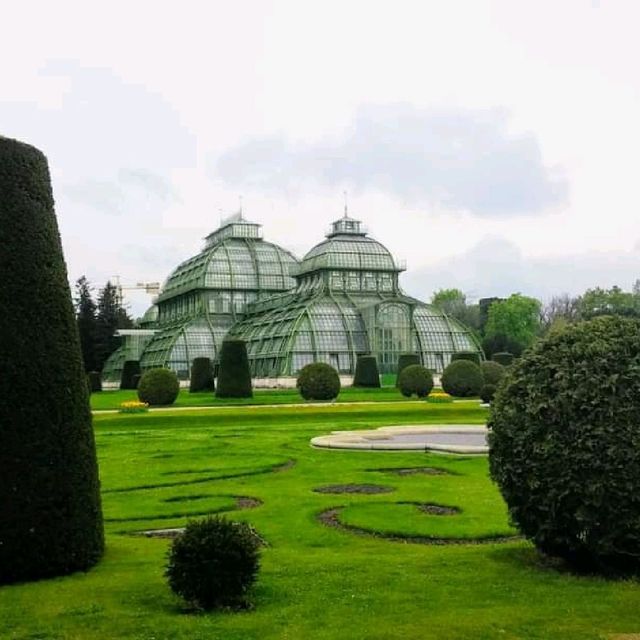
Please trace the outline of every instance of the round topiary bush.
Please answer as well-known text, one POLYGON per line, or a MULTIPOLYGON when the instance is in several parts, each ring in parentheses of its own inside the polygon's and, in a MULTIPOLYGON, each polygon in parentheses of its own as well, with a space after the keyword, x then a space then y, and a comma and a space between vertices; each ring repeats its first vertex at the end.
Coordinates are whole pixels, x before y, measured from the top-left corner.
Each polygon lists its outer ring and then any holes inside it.
POLYGON ((128 360, 124 362, 121 375, 120 388, 122 390, 135 390, 137 387, 134 377, 141 374, 140 363, 138 360, 128 360))
POLYGON ((221 517, 210 517, 203 520, 189 522, 184 531, 174 541, 168 553, 168 562, 165 573, 171 589, 190 603, 204 610, 209 610, 224 606, 245 606, 247 594, 256 579, 259 567, 259 540, 248 524, 231 522, 221 517))
POLYGON ((505 367, 497 362, 491 361, 485 361, 480 364, 480 366, 485 384, 497 386, 500 381, 503 377, 505 373, 505 367))
POLYGON ((462 360, 467 360, 472 362, 478 365, 481 363, 480 354, 477 352, 465 351, 454 353, 451 357, 451 361, 462 360))
POLYGON ((512 521, 542 552, 564 558, 577 569, 639 572, 640 565, 640 426, 638 419, 640 380, 640 322, 620 317, 601 317, 550 334, 536 343, 514 364, 496 394, 489 423, 490 471, 507 503, 512 521))
POLYGON ((0 584, 31 580, 89 570, 103 555, 104 541, 98 469, 86 380, 77 326, 55 213, 47 159, 40 151, 31 146, 0 136, 0 333, 0 544, 0 584))
POLYGON ((217 387, 215 393, 217 398, 248 398, 253 397, 251 375, 245 340, 229 338, 223 341, 220 354, 217 387))
POLYGON ((403 369, 399 377, 398 385, 401 392, 405 397, 410 397, 415 394, 420 398, 428 396, 434 385, 432 373, 428 370, 420 365, 411 365, 403 369))
POLYGON ((479 393, 484 383, 482 371, 478 365, 468 360, 456 360, 448 365, 445 369, 442 376, 441 382, 443 390, 453 396, 462 397, 477 396, 479 393))
POLYGON ((215 390, 213 367, 210 359, 206 357, 199 357, 194 359, 191 368, 190 384, 189 393, 202 392, 207 391, 211 392, 215 390))
POLYGON ((165 405, 170 405, 174 403, 179 393, 179 383, 176 374, 171 370, 164 368, 156 368, 145 371, 142 375, 137 386, 137 394, 141 402, 145 402, 152 406, 165 405))
POLYGON ((492 360, 506 367, 512 364, 514 360, 514 354, 507 352, 499 352, 492 355, 492 360))
POLYGON ((399 377, 403 369, 408 366, 416 364, 420 364, 420 359, 418 354, 414 353, 405 353, 399 355, 398 364, 396 374, 396 387, 399 387, 399 377))
POLYGON ((367 355, 365 356, 359 356, 357 360, 355 373, 353 383, 353 387, 376 388, 380 388, 380 377, 376 357, 371 355, 367 355))
POLYGON ((102 391, 102 382, 100 373, 96 371, 92 371, 87 374, 87 380, 88 386, 90 393, 102 391))
POLYGON ((338 373, 334 368, 325 363, 311 363, 302 368, 298 376, 296 385, 303 398, 307 400, 332 400, 337 397, 341 389, 341 385, 338 373))
POLYGON ((483 385, 480 391, 480 397, 483 403, 489 404, 493 401, 496 391, 496 385, 487 383, 483 385))

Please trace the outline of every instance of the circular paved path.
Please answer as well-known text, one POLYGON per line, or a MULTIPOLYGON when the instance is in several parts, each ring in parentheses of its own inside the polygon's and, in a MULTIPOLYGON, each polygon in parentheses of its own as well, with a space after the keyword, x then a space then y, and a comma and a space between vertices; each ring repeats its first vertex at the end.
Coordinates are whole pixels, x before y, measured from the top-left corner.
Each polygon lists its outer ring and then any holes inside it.
POLYGON ((344 431, 335 431, 329 435, 312 438, 311 443, 313 447, 337 449, 374 450, 407 450, 473 454, 484 454, 488 453, 487 438, 487 428, 483 426, 455 425, 436 425, 432 426, 414 425, 382 427, 374 430, 344 431))

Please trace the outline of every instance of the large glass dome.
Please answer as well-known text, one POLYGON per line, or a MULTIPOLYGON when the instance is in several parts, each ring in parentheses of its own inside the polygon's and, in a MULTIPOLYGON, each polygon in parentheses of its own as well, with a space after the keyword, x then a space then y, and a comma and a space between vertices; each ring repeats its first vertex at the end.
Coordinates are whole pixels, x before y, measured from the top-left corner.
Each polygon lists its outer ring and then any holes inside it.
POLYGON ((424 366, 440 373, 448 363, 453 353, 460 351, 481 352, 478 342, 467 328, 436 309, 404 294, 399 286, 398 275, 403 269, 384 246, 367 235, 358 221, 346 216, 334 222, 327 239, 309 251, 295 272, 297 284, 293 291, 257 302, 249 307, 245 318, 232 328, 232 335, 246 339, 249 357, 255 377, 273 377, 294 375, 306 364, 319 361, 328 363, 343 374, 353 374, 358 355, 376 354, 381 372, 395 372, 400 354, 408 352, 418 353, 424 366))
POLYGON ((157 300, 158 315, 155 327, 157 332, 144 350, 141 362, 142 369, 163 366, 171 367, 183 379, 188 378, 191 365, 195 357, 208 357, 214 361, 222 341, 233 324, 243 318, 247 305, 295 286, 295 281, 289 274, 299 261, 288 251, 262 239, 261 226, 245 220, 240 213, 223 222, 219 229, 207 236, 203 251, 180 264, 167 279, 157 300))

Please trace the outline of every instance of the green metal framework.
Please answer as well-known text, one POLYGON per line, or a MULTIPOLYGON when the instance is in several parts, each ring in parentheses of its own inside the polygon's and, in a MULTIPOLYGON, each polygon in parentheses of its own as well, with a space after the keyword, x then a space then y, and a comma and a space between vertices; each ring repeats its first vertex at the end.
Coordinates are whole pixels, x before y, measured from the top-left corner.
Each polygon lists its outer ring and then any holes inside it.
POLYGON ((243 317, 248 305, 261 299, 292 288, 296 283, 289 273, 297 264, 296 258, 286 250, 263 240, 260 225, 245 221, 240 213, 224 222, 219 229, 208 236, 202 252, 179 265, 167 279, 157 300, 158 315, 155 326, 157 333, 145 348, 141 363, 143 369, 166 366, 174 370, 181 379, 188 379, 192 360, 200 356, 215 359, 223 339, 233 324, 243 317))
POLYGON ((232 327, 231 334, 246 340, 253 375, 257 377, 273 377, 294 375, 306 364, 319 361, 328 363, 344 374, 352 374, 355 370, 357 356, 369 353, 376 354, 381 372, 394 372, 401 352, 418 352, 425 366, 440 373, 456 351, 481 351, 478 342, 467 328, 432 307, 405 295, 399 287, 398 275, 403 269, 384 246, 367 236, 359 221, 346 217, 334 222, 328 238, 310 251, 295 270, 297 285, 293 291, 256 302, 248 307, 246 317, 232 327))

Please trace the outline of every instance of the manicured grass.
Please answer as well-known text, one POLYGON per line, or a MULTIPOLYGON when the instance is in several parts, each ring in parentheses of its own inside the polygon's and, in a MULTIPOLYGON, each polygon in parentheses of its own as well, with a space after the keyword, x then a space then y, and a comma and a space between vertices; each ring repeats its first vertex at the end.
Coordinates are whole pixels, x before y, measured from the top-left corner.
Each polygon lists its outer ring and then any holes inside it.
POLYGON ((318 513, 340 506, 342 522, 374 533, 449 538, 451 542, 512 533, 501 498, 487 476, 486 458, 440 456, 417 453, 329 451, 309 448, 309 438, 336 429, 370 428, 387 424, 438 423, 483 423, 487 412, 477 404, 380 403, 373 405, 319 405, 304 407, 247 407, 138 414, 104 414, 94 417, 101 468, 108 548, 105 559, 89 573, 35 583, 0 588, 0 638, 84 640, 88 638, 177 639, 365 639, 422 638, 597 639, 640 631, 639 586, 636 581, 612 581, 572 575, 540 560, 528 542, 441 545, 407 544, 331 528, 317 521, 318 513), (188 513, 221 512, 253 524, 267 543, 262 553, 262 569, 253 596, 255 610, 187 615, 181 602, 171 594, 162 575, 168 542, 129 535, 138 529, 181 525, 188 513), (395 489, 390 494, 315 494, 314 487, 349 483, 378 484, 395 489), (460 508, 458 515, 430 515, 406 503, 429 503, 460 508), (449 472, 443 475, 397 475, 388 469, 430 466, 449 472), (263 504, 252 509, 237 510, 237 496, 258 498, 263 504))
MULTIPOLYGON (((174 405, 178 407, 189 406, 232 406, 309 403, 300 396, 296 389, 259 389, 254 391, 253 398, 240 399, 236 398, 218 398, 211 392, 190 393, 182 388, 174 405)), ((344 387, 335 401, 340 402, 404 402, 408 400, 394 387, 385 387, 378 389, 344 387)), ((91 395, 91 405, 93 410, 117 409, 123 401, 138 400, 137 391, 123 390, 97 392, 91 395)), ((417 400, 414 395, 413 401, 417 400)))

